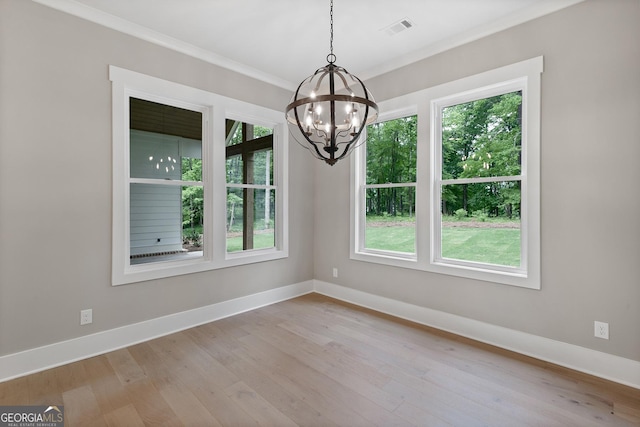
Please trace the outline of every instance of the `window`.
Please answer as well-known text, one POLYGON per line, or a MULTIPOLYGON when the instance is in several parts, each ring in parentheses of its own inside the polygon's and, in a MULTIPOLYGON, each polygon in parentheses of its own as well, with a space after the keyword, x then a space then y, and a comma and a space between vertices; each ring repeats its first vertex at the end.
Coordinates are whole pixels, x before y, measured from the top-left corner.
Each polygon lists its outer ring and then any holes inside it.
POLYGON ((139 264, 191 258, 203 256, 203 236, 207 235, 204 225, 204 186, 202 178, 202 135, 203 113, 137 98, 129 97, 129 150, 129 232, 130 264, 139 264))
POLYGON ((227 195, 227 244, 226 249, 228 253, 274 247, 275 243, 274 236, 276 188, 273 184, 273 129, 233 120, 227 120, 226 153, 227 195))
POLYGON ((363 249, 374 253, 395 252, 397 256, 406 256, 410 257, 415 255, 415 197, 416 165, 417 115, 412 115, 375 123, 366 128, 366 181, 364 187, 364 230, 363 249))
POLYGON ((286 159, 287 133, 282 113, 111 66, 110 71, 113 96, 113 214, 112 283, 116 285, 286 257, 288 253, 286 159))
POLYGON ((484 268, 489 264, 494 269, 517 272, 522 271, 523 260, 521 206, 522 184, 526 177, 522 172, 522 99, 523 81, 518 81, 503 85, 499 85, 491 89, 434 101, 434 157, 436 165, 434 203, 440 209, 433 209, 434 233, 433 238, 434 258, 437 262, 484 268))
MULTIPOLYGON (((352 161, 352 239, 351 258, 530 288, 539 289, 539 142, 540 76, 543 61, 540 57, 380 103, 381 110, 397 118, 369 126, 364 150, 357 150, 352 161), (394 147, 387 137, 380 137, 382 131, 403 122, 414 119, 417 132, 414 157, 416 161, 413 179, 374 178, 384 171, 396 170, 404 164, 397 155, 380 156, 377 151, 394 147), (397 231, 407 223, 392 220, 385 229, 376 209, 381 209, 376 203, 386 204, 384 219, 392 217, 399 202, 390 193, 401 188, 414 191, 415 252, 410 251, 410 243, 400 250, 404 236, 397 231), (416 116, 401 115, 408 110, 418 111, 416 116), (370 235, 376 235, 375 242, 368 241, 370 235)), ((411 215, 401 209, 399 217, 411 215)))

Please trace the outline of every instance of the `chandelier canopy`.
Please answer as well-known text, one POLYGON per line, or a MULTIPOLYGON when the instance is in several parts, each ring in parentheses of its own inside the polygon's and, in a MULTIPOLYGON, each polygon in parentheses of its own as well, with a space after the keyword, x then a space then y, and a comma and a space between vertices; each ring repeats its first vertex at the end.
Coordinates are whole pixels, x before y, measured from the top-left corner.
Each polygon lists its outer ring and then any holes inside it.
POLYGON ((350 154, 357 145, 364 127, 377 119, 378 107, 370 93, 360 79, 335 63, 336 57, 333 53, 333 0, 330 1, 330 52, 327 56, 327 65, 316 70, 316 72, 301 82, 286 109, 286 116, 292 136, 316 157, 331 165, 350 154))

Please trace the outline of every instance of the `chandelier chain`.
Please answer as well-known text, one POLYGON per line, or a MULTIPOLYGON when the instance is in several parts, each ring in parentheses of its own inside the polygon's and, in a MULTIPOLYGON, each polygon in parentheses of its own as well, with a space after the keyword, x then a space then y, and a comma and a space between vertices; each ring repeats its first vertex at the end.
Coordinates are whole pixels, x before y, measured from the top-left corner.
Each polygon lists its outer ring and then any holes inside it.
POLYGON ((333 37, 334 30, 333 9, 333 0, 331 0, 330 3, 330 53, 328 57, 329 59, 330 57, 329 62, 334 63, 336 58, 333 52, 333 43, 334 35, 333 37))

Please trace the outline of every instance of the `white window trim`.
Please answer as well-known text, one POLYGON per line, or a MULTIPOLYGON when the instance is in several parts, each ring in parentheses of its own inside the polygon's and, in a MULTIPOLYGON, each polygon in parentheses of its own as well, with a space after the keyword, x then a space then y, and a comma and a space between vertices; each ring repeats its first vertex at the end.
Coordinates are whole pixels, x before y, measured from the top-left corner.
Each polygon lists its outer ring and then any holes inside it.
MULTIPOLYGON (((275 244, 274 248, 245 250, 231 253, 226 252, 226 237, 215 241, 221 246, 217 249, 223 250, 227 266, 245 264, 249 262, 257 262, 257 258, 263 257, 267 260, 283 258, 279 256, 272 259, 271 255, 282 251, 278 248, 288 247, 288 226, 277 226, 283 224, 288 224, 288 209, 283 208, 288 199, 282 195, 283 184, 288 182, 287 168, 288 160, 288 151, 282 141, 288 134, 288 128, 284 123, 282 112, 274 112, 281 122, 277 124, 264 120, 264 116, 255 116, 247 114, 241 111, 228 110, 225 115, 225 119, 229 119, 260 126, 273 128, 273 156, 274 162, 273 185, 267 185, 227 184, 225 165, 223 165, 224 181, 224 206, 226 207, 227 187, 265 189, 272 189, 276 191, 276 206, 275 219, 276 223, 275 234, 275 244), (281 155, 283 166, 276 160, 280 158, 281 155)), ((220 155, 226 161, 226 145, 220 144, 222 149, 220 155)), ((226 209, 225 211, 225 226, 226 224, 226 209)), ((221 140, 225 141, 225 134, 221 140)))
POLYGON ((288 132, 282 112, 265 108, 191 87, 149 76, 114 66, 109 66, 109 77, 112 83, 112 152, 113 156, 112 243, 112 285, 119 285, 283 258, 288 257, 288 132), (130 265, 129 258, 129 100, 131 96, 202 112, 203 118, 202 156, 203 160, 203 184, 205 195, 203 256, 192 259, 130 265), (240 119, 274 129, 274 185, 277 189, 275 247, 227 254, 226 249, 226 191, 225 122, 227 118, 240 119))
POLYGON ((390 111, 379 116, 381 122, 417 109, 418 117, 416 208, 416 257, 409 259, 392 252, 364 250, 363 184, 366 180, 363 160, 365 148, 360 147, 353 153, 351 161, 351 242, 350 255, 351 259, 408 268, 533 289, 540 289, 540 110, 541 76, 543 69, 543 56, 530 59, 379 103, 381 111, 390 111), (436 259, 433 243, 438 234, 436 221, 430 207, 437 206, 436 182, 438 170, 435 153, 440 144, 436 134, 433 111, 445 98, 448 102, 457 97, 462 99, 483 90, 492 93, 499 87, 524 81, 523 98, 523 108, 526 112, 526 120, 523 124, 523 151, 521 176, 525 177, 522 187, 522 222, 527 225, 522 230, 522 251, 523 261, 522 270, 507 269, 486 264, 458 263, 436 259))
MULTIPOLYGON (((366 144, 362 144, 352 155, 351 170, 352 170, 350 187, 352 192, 351 203, 351 229, 355 231, 351 233, 351 257, 355 259, 360 254, 375 257, 390 257, 401 260, 416 261, 416 253, 408 253, 366 248, 365 241, 366 215, 365 211, 366 201, 366 189, 372 185, 366 185, 366 144)), ((390 108, 378 116, 377 122, 381 123, 410 116, 418 115, 417 106, 411 105, 397 108, 390 108)), ((414 187, 417 195, 418 188, 417 183, 391 183, 389 184, 378 184, 372 186, 378 188, 405 187, 414 187)), ((415 239, 417 246, 418 236, 417 229, 415 239)), ((366 139, 366 129, 361 137, 366 139)))

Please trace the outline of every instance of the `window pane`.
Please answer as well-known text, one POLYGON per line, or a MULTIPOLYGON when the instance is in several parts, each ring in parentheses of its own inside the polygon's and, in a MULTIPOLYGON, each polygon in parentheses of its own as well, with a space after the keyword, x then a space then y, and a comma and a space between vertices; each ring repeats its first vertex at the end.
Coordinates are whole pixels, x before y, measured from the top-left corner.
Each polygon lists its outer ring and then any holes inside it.
POLYGON ((367 127, 366 157, 367 163, 367 184, 402 183, 416 181, 416 152, 417 130, 417 115, 373 124, 367 127))
POLYGON ((415 253, 415 187, 395 187, 393 188, 367 188, 366 193, 366 215, 365 238, 365 248, 410 253, 415 253))
POLYGON ((264 127, 227 119, 226 123, 227 129, 226 145, 228 146, 240 144, 244 142, 264 137, 273 134, 273 129, 266 127, 264 127))
POLYGON ((131 183, 130 188, 130 248, 131 264, 135 264, 182 259, 189 257, 202 255, 203 215, 203 192, 201 186, 189 186, 183 187, 171 185, 131 183))
POLYGON ((227 188, 227 252, 236 252, 244 250, 270 248, 275 246, 275 235, 274 231, 275 217, 275 189, 261 189, 227 188))
POLYGON ((181 141, 181 179, 184 181, 202 182, 202 160, 201 141, 188 140, 182 139, 181 141))
POLYGON ((253 154, 253 164, 252 171, 253 175, 250 179, 254 184, 263 185, 273 185, 273 172, 272 149, 255 152, 253 154))
POLYGON ((247 153, 243 156, 239 154, 227 157, 226 166, 227 184, 240 184, 273 185, 273 151, 271 149, 247 153), (246 176, 244 170, 245 160, 247 165, 246 176))
POLYGON ((166 179, 175 180, 202 181, 202 171, 201 164, 194 165, 194 159, 201 163, 202 155, 202 145, 201 141, 202 127, 202 117, 201 113, 139 99, 130 98, 130 177, 135 178, 166 179))
POLYGON ((519 91, 442 108, 442 179, 500 176, 514 176, 520 174, 521 166, 522 118, 522 95, 519 91))
POLYGON ((226 162, 226 169, 227 183, 239 184, 243 183, 243 163, 241 155, 235 155, 227 157, 226 162))
POLYGON ((235 252, 245 250, 270 248, 275 246, 274 222, 275 216, 275 197, 276 193, 275 189, 248 188, 252 186, 272 186, 274 181, 273 146, 273 129, 231 120, 227 120, 226 174, 227 178, 227 184, 240 184, 241 188, 227 187, 227 252, 235 252))
POLYGON ((521 265, 520 181, 448 185, 442 186, 441 256, 444 258, 517 267, 521 265))

